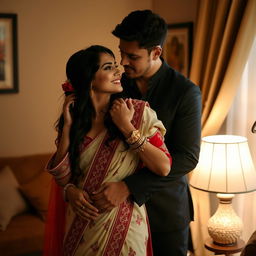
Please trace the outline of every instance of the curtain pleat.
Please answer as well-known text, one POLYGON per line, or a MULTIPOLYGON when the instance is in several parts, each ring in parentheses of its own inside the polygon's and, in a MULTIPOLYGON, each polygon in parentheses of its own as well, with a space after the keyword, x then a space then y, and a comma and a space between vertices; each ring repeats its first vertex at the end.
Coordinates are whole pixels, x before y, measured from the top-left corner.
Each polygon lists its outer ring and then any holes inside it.
MULTIPOLYGON (((227 115, 236 94, 242 75, 244 68, 246 64, 253 41, 256 34, 256 0, 249 0, 243 12, 243 16, 240 14, 242 6, 238 4, 239 0, 234 0, 231 5, 230 18, 227 26, 232 28, 231 30, 227 29, 224 34, 225 36, 225 40, 223 40, 223 49, 221 49, 219 59, 216 65, 216 70, 224 73, 224 77, 218 83, 218 78, 214 76, 212 84, 220 84, 219 88, 215 90, 211 88, 209 92, 209 99, 203 111, 203 127, 202 136, 216 134, 220 128, 227 115), (230 56, 227 52, 230 46, 229 41, 232 45, 232 50, 230 56), (232 29, 238 32, 236 37, 232 34, 232 29), (227 66, 223 69, 223 62, 227 61, 227 66), (238 22, 237 20, 242 16, 242 21, 238 22)), ((243 5, 245 1, 241 1, 243 5)))
MULTIPOLYGON (((202 93, 202 103, 203 107, 202 118, 202 136, 217 134, 230 108, 236 93, 256 32, 256 0, 201 0, 199 3, 198 17, 197 18, 193 54, 190 74, 190 78, 195 84, 199 85, 202 93)), ((211 215, 211 204, 209 198, 209 194, 191 189, 194 203, 195 213, 195 221, 191 223, 191 229, 194 248, 196 256, 204 256, 212 254, 205 250, 203 242, 208 235, 207 228, 207 222, 211 215)))

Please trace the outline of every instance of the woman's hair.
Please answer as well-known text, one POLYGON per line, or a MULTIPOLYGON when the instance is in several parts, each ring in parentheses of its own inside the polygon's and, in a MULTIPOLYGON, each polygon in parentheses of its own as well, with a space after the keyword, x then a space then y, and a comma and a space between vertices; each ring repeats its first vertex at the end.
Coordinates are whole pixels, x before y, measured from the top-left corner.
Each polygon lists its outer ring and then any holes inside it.
MULTIPOLYGON (((80 146, 83 141, 85 136, 91 128, 92 124, 92 119, 95 115, 95 110, 91 100, 90 93, 91 83, 96 73, 99 68, 100 56, 102 53, 106 53, 114 57, 113 51, 105 47, 97 45, 93 45, 86 49, 74 53, 69 59, 66 65, 66 75, 68 80, 74 89, 75 97, 75 102, 71 110, 72 120, 72 124, 70 132, 70 141, 69 152, 71 171, 71 181, 76 182, 81 173, 79 166, 80 146)), ((110 141, 118 137, 123 139, 122 135, 118 129, 113 123, 109 113, 105 116, 105 124, 110 136, 110 141)), ((56 142, 58 144, 61 136, 64 124, 64 118, 62 113, 56 124, 56 128, 58 135, 56 142)), ((116 97, 112 94, 111 101, 116 97)))

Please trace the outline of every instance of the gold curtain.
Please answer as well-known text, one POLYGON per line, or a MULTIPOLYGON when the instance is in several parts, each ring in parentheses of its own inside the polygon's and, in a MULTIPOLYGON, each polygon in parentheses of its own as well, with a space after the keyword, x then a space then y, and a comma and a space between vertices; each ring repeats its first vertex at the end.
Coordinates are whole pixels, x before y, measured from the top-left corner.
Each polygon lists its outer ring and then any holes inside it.
MULTIPOLYGON (((201 88, 203 109, 202 116, 202 136, 217 134, 231 106, 237 90, 256 32, 256 0, 199 0, 199 5, 196 26, 192 61, 190 75, 190 79, 201 88)), ((191 226, 193 242, 196 256, 210 255, 208 250, 207 254, 203 247, 203 242, 207 235, 207 222, 210 216, 210 204, 208 194, 191 189, 193 197, 195 209, 195 221, 191 226)))

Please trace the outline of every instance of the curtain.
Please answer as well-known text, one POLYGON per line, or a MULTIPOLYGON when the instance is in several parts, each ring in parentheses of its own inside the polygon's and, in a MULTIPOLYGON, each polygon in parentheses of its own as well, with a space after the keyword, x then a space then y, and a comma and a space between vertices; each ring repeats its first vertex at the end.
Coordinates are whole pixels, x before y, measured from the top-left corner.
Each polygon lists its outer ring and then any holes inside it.
MULTIPOLYGON (((249 146, 254 163, 255 168, 256 166, 256 132, 255 134, 251 132, 251 128, 256 119, 256 75, 255 71, 256 65, 256 36, 255 36, 253 45, 245 68, 242 77, 238 91, 232 106, 228 114, 226 121, 223 126, 223 130, 228 134, 234 134, 243 136, 247 137, 249 146)), ((234 208, 236 212, 242 220, 244 225, 242 236, 243 240, 247 242, 251 235, 256 229, 256 192, 250 193, 237 195, 233 203, 234 208)))
MULTIPOLYGON (((246 64, 256 31, 256 0, 200 0, 199 5, 196 27, 190 78, 194 83, 199 85, 201 89, 203 110, 202 115, 202 136, 217 134, 221 126, 225 119, 235 97, 244 68, 246 64)), ((212 214, 211 209, 212 204, 209 199, 209 194, 191 189, 195 210, 195 221, 191 223, 191 227, 193 243, 196 256, 210 255, 210 252, 204 249, 203 242, 208 235, 207 228, 207 223, 209 218, 212 214)))

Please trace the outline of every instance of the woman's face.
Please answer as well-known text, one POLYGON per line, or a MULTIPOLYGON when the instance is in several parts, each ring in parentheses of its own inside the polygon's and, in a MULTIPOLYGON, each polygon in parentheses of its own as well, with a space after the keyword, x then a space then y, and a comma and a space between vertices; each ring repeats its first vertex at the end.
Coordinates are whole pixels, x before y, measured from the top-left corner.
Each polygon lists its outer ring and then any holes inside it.
POLYGON ((96 93, 103 93, 112 94, 120 92, 123 90, 120 80, 121 78, 121 74, 120 70, 119 70, 115 60, 112 56, 106 53, 101 53, 100 55, 100 59, 99 68, 95 75, 94 79, 92 81, 92 85, 91 89, 96 93))

